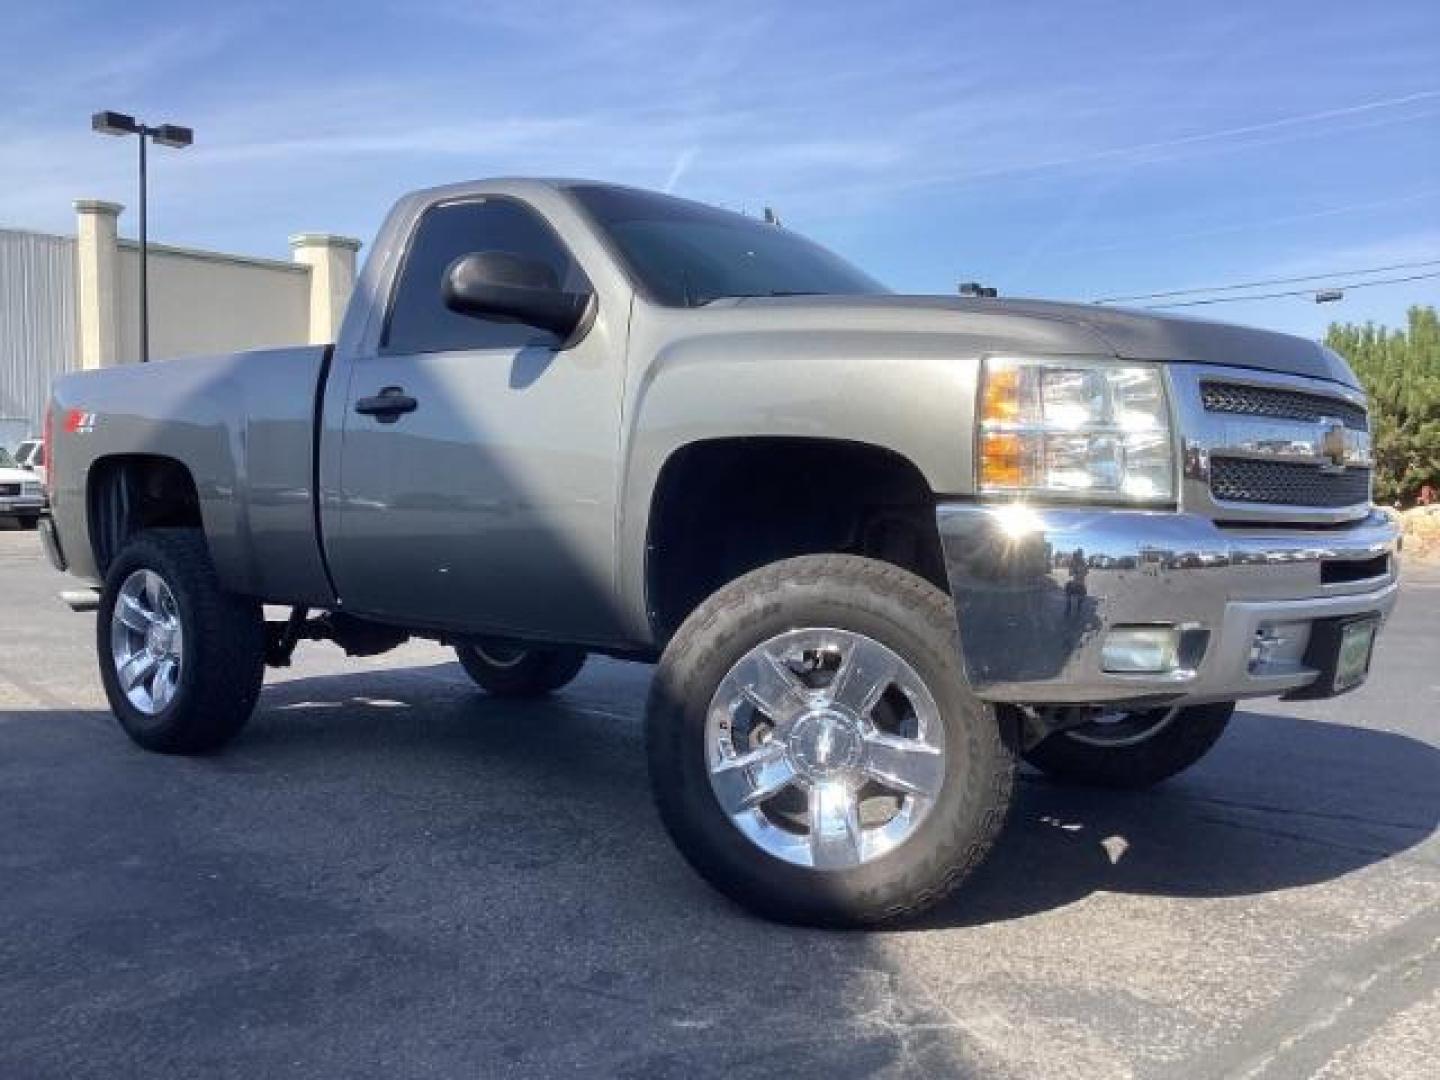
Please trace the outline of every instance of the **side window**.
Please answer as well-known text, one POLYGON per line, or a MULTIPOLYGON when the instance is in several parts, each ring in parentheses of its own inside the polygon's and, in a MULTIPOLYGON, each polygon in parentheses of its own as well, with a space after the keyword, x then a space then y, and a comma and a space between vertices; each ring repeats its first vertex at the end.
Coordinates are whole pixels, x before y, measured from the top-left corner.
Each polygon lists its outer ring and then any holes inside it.
POLYGON ((412 353, 556 344, 556 338, 550 332, 505 319, 463 315, 446 308, 442 296, 443 275, 455 258, 479 251, 504 251, 543 262, 553 270, 557 287, 568 291, 588 288, 582 271, 538 213, 513 200, 495 198, 443 204, 431 208, 422 215, 401 268, 381 346, 382 353, 412 353))

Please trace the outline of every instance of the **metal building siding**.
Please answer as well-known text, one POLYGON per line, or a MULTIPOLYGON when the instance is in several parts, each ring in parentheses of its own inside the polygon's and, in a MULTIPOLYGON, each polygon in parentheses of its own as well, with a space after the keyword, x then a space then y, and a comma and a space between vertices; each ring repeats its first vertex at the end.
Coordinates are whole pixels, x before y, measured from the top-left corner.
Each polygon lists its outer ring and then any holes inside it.
POLYGON ((76 294, 76 241, 69 237, 0 229, 0 417, 28 418, 38 433, 52 377, 78 367, 78 324, 76 294))

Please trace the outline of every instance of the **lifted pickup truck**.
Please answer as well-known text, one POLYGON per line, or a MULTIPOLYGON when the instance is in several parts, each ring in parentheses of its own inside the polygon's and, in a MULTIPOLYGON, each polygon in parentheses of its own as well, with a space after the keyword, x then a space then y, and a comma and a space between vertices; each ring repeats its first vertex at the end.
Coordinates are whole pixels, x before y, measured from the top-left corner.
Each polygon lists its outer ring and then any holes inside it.
POLYGON ((106 369, 58 379, 50 409, 51 559, 97 590, 100 675, 119 724, 143 747, 172 754, 213 750, 237 733, 255 706, 266 664, 286 664, 298 640, 329 638, 356 655, 378 652, 416 634, 451 644, 473 680, 495 695, 542 695, 574 679, 589 651, 659 663, 645 719, 650 775, 664 824, 694 868, 722 891, 772 918, 829 925, 875 924, 932 904, 977 865, 1001 830, 1019 757, 1060 780, 1134 786, 1156 783, 1195 763, 1220 738, 1238 698, 1325 697, 1358 685, 1397 590, 1396 529, 1370 505, 1370 441, 1364 395, 1341 357, 1314 343, 1258 330, 1056 303, 894 295, 826 250, 773 225, 675 198, 586 181, 499 180, 423 191, 401 199, 378 236, 335 344, 106 369), (266 623, 262 603, 291 607, 290 619, 266 623))

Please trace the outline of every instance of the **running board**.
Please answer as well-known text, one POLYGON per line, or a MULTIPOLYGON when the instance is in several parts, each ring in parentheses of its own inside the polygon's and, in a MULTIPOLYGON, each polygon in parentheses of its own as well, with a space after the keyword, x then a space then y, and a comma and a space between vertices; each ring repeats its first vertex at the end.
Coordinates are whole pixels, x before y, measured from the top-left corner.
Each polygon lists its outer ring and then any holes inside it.
POLYGON ((88 612, 97 610, 99 605, 99 590, 88 589, 66 590, 59 593, 59 598, 75 612, 88 612))

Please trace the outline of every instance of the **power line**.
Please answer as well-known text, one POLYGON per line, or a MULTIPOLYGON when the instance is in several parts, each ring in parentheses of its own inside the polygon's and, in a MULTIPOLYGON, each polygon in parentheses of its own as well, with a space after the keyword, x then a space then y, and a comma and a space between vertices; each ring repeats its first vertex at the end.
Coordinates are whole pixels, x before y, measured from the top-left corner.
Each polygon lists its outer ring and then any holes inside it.
MULTIPOLYGON (((1265 299, 1310 295, 1318 291, 1312 288, 1226 297, 1216 297, 1167 303, 1144 305, 1147 310, 1153 310, 1207 305, 1265 299)), ((1327 287, 1343 292, 1365 287, 1400 283, 1440 277, 1440 270, 1425 273, 1385 279, 1379 279, 1336 285, 1327 287)))
MULTIPOLYGON (((1156 299, 1210 293, 1236 291, 1273 285, 1326 280, 1340 276, 1365 275, 1434 266, 1440 266, 1440 259, 1429 259, 1370 268, 1344 270, 1318 274, 1266 279, 1211 287, 1200 287, 1139 294, 1103 297, 1092 301, 1097 304, 1156 299)), ((1311 290, 1301 290, 1302 294, 1311 290)))
MULTIPOLYGON (((1440 188, 1430 188, 1391 197, 1328 206, 1308 211, 1237 221, 1167 234, 1158 238, 1167 241, 1196 239, 1241 232, 1253 232, 1259 229, 1352 214, 1440 197, 1440 188)), ((1154 248, 1157 238, 1149 235, 1147 238, 1056 249, 1047 254, 1063 257, 1115 251, 1144 247, 1154 248)))

